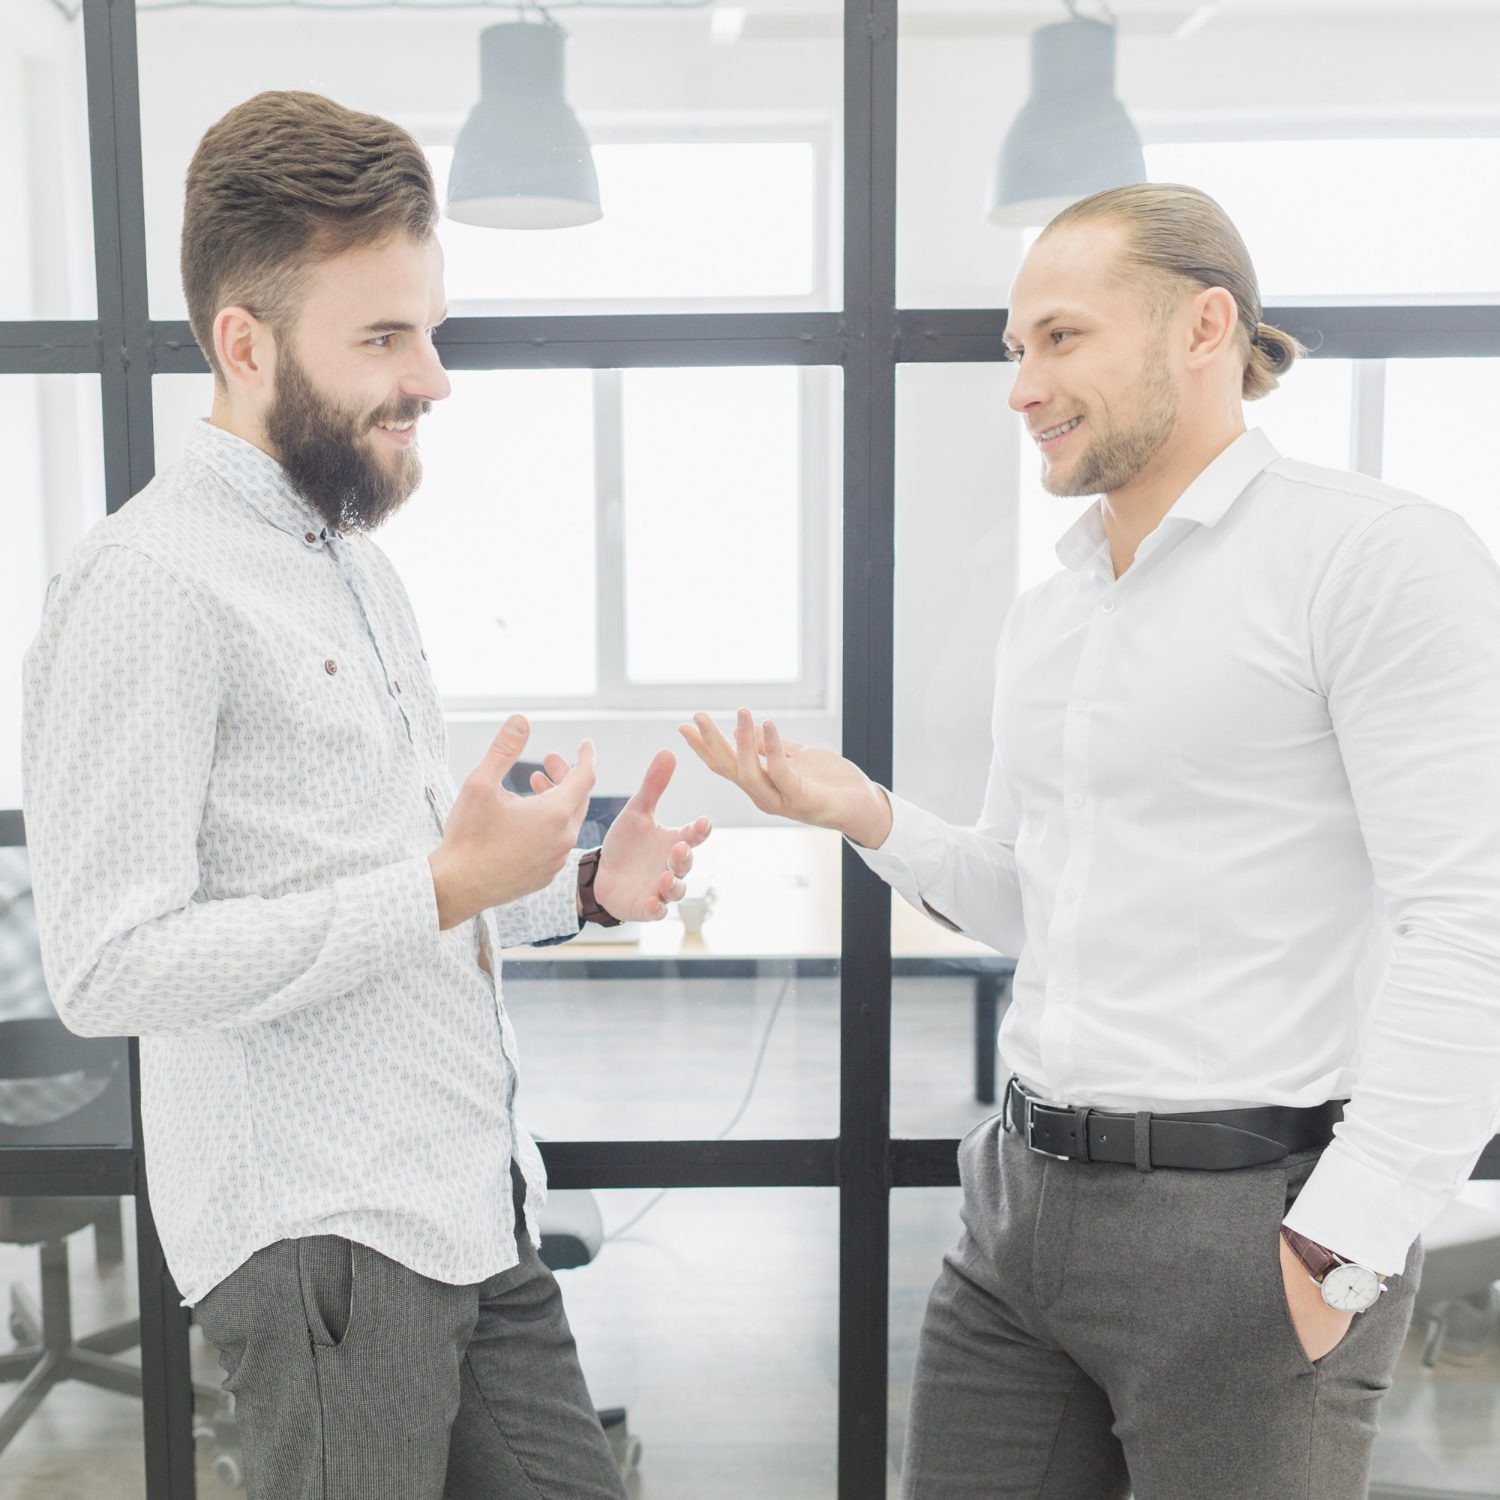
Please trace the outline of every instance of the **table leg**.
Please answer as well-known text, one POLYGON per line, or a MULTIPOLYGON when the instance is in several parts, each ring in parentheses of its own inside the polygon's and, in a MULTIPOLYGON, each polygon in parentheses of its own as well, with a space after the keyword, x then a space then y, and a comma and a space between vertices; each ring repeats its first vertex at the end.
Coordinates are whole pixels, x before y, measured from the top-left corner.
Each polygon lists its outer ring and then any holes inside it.
POLYGON ((975 1100, 983 1104, 994 1104, 996 1100, 996 1046, 1000 993, 1002 976, 989 972, 981 972, 975 976, 975 1100))

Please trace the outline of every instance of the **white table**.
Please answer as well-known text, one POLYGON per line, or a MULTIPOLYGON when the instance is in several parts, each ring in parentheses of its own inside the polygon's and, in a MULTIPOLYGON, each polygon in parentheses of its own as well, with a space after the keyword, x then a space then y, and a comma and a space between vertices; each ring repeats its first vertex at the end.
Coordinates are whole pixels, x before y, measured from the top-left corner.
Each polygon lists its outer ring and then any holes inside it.
MULTIPOLYGON (((841 945, 841 839, 825 830, 790 826, 717 829, 697 852, 688 884, 689 895, 713 887, 717 901, 700 934, 687 934, 674 912, 661 922, 639 924, 637 941, 627 943, 578 940, 544 948, 516 948, 502 955, 506 970, 517 977, 570 976, 604 979, 718 979, 752 977, 768 964, 787 966, 799 977, 836 977, 841 945)), ((972 976, 975 988, 975 1097, 980 1103, 996 1102, 996 1029, 1014 970, 1014 961, 921 915, 892 892, 891 940, 893 973, 898 977, 972 976)))

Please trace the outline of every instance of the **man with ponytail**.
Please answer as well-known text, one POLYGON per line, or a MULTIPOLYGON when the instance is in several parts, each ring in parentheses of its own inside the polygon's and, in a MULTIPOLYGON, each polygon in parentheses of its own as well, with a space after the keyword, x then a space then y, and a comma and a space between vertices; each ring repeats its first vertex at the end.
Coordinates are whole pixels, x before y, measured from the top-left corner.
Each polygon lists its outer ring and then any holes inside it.
POLYGON ((1018 599, 998 650, 993 763, 978 825, 959 829, 881 789, 840 756, 789 742, 742 710, 732 742, 702 713, 683 732, 696 752, 767 811, 841 831, 908 902, 1019 960, 1000 1045, 1011 1076, 1003 1109, 962 1141, 963 1231, 932 1289, 914 1376, 902 1484, 908 1500, 1356 1500, 1366 1494, 1377 1411, 1407 1331, 1421 1263, 1420 1234, 1467 1178, 1500 1113, 1500 569, 1452 511, 1372 480, 1287 459, 1244 420, 1243 403, 1267 395, 1304 351, 1264 320, 1255 273, 1239 234, 1214 200, 1191 188, 1146 183, 1085 198, 1051 221, 1013 284, 1006 340, 1018 370, 1009 400, 1039 451, 1046 490, 1093 499, 1057 544, 1062 570, 1018 599))

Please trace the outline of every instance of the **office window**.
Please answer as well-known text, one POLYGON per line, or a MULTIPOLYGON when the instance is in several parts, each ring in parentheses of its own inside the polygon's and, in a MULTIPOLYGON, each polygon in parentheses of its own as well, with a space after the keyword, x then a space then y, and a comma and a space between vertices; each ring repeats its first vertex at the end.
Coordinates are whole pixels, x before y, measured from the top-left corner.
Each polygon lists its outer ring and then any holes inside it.
MULTIPOLYGON (((545 303, 548 311, 592 311, 612 303, 643 310, 648 303, 669 310, 773 301, 778 307, 826 305, 830 267, 827 246, 830 203, 822 138, 762 139, 754 129, 743 139, 696 139, 702 128, 683 127, 683 139, 595 141, 593 153, 605 215, 599 221, 562 233, 505 233, 444 219, 440 227, 450 304, 467 313, 537 310, 529 304, 545 303)), ((445 198, 454 149, 430 129, 421 132, 442 202, 445 198)))
POLYGON ((0 320, 92 318, 97 306, 94 266, 92 201, 90 192, 88 123, 82 26, 68 24, 57 10, 32 0, 5 6, 5 26, 0 31, 0 135, 7 147, 0 155, 0 203, 4 203, 4 232, 0 234, 0 320))
MULTIPOLYGON (((826 35, 758 38, 753 45, 721 45, 710 33, 708 12, 669 5, 572 9, 567 16, 563 95, 591 144, 604 217, 594 223, 551 231, 492 230, 444 220, 440 228, 454 309, 469 314, 812 310, 836 307, 842 294, 837 175, 842 127, 842 46, 837 17, 826 35)), ((235 105, 265 89, 310 90, 402 123, 426 148, 443 202, 456 139, 480 93, 481 32, 517 20, 516 11, 442 3, 265 6, 256 0, 161 6, 146 2, 137 11, 150 299, 153 317, 184 317, 177 261, 185 168, 203 132, 235 105)))
POLYGON ((1500 486, 1493 433, 1500 402, 1500 359, 1393 359, 1385 362, 1384 442, 1382 476, 1389 484, 1408 489, 1459 512, 1500 559, 1500 486))
POLYGON ((436 681, 451 710, 472 712, 553 703, 687 712, 728 696, 760 705, 818 707, 829 699, 831 426, 834 375, 819 369, 752 367, 690 370, 454 372, 453 395, 424 422, 422 489, 378 535, 405 579, 427 642, 436 681))
POLYGON ((42 375, 0 375, 0 445, 7 456, 7 494, 0 530, 0 809, 21 806, 21 658, 38 630, 48 579, 58 572, 86 531, 104 515, 99 381, 96 376, 42 375))
POLYGON ((1380 138, 1222 140, 1147 145, 1147 171, 1151 180, 1188 183, 1213 195, 1226 210, 1250 248, 1265 301, 1398 297, 1403 301, 1500 299, 1500 272, 1492 248, 1500 223, 1500 137, 1396 139, 1393 132, 1380 138))

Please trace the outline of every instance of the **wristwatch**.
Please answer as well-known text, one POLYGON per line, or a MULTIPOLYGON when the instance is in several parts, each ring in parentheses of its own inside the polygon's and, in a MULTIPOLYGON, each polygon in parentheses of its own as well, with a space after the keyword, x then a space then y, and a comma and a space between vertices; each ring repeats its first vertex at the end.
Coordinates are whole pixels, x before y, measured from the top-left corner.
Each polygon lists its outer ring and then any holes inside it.
POLYGON ((599 904, 594 894, 594 887, 601 850, 595 849, 584 854, 580 860, 577 869, 577 884, 582 920, 603 927, 621 926, 621 920, 612 915, 599 904))
POLYGON ((1387 1289, 1375 1272, 1341 1257, 1283 1224, 1280 1233, 1290 1249, 1308 1272, 1311 1280, 1319 1285, 1324 1301, 1335 1310, 1353 1313, 1363 1312, 1373 1305, 1387 1289))

